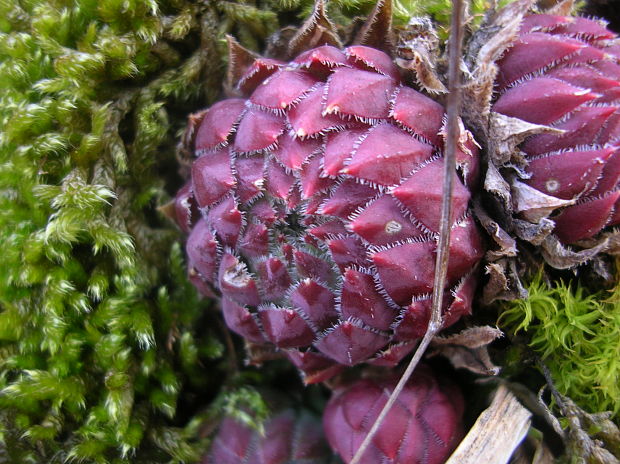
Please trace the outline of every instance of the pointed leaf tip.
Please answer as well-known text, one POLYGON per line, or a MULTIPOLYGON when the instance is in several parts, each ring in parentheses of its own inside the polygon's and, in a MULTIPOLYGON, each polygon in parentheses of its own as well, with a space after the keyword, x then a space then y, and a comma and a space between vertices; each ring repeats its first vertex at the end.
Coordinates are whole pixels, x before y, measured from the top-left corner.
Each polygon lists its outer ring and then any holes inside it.
POLYGON ((322 45, 332 45, 338 48, 342 48, 342 43, 338 35, 337 29, 333 22, 328 18, 326 8, 326 0, 316 0, 313 14, 309 17, 291 40, 289 47, 289 52, 290 56, 295 56, 303 52, 322 45))
POLYGON ((355 44, 365 45, 380 49, 391 54, 394 44, 392 34, 392 25, 393 7, 392 0, 378 0, 372 12, 362 27, 357 34, 354 40, 355 44))
POLYGON ((226 35, 228 50, 228 56, 229 60, 226 84, 227 93, 232 94, 236 94, 235 89, 238 83, 249 67, 253 64, 257 57, 257 55, 244 47, 230 35, 226 35))

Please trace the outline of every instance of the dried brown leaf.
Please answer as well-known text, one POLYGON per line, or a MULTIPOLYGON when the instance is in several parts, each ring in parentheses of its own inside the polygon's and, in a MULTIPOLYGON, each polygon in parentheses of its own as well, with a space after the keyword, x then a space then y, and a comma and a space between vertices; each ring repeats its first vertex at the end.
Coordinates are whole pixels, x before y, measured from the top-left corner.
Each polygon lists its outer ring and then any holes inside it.
POLYGON ((589 248, 597 246, 604 243, 605 245, 605 253, 616 256, 620 256, 620 229, 616 227, 610 231, 605 233, 598 237, 589 239, 583 240, 576 244, 584 248, 589 248))
POLYGON ((157 206, 157 211, 163 215, 168 219, 174 223, 176 223, 176 215, 175 202, 176 201, 172 200, 168 202, 158 207, 157 206))
POLYGON ((365 45, 386 51, 388 54, 392 54, 394 45, 392 29, 392 11, 393 9, 392 0, 378 0, 372 12, 367 19, 362 27, 358 32, 353 42, 356 44, 365 45))
POLYGON ((497 168, 493 163, 489 163, 487 167, 487 172, 484 183, 485 190, 496 196, 501 202, 506 215, 511 216, 513 211, 512 204, 510 186, 503 176, 500 173, 497 168))
POLYGON ((447 345, 439 348, 433 348, 429 351, 428 356, 441 355, 447 358, 456 369, 466 369, 476 374, 483 375, 499 375, 501 368, 493 364, 488 353, 487 349, 483 348, 473 349, 468 349, 463 347, 451 345, 447 345))
POLYGON ((553 231, 555 224, 552 220, 543 217, 539 222, 534 224, 529 222, 518 219, 514 219, 512 224, 514 232, 520 239, 525 240, 537 246, 540 246, 548 235, 553 231))
POLYGON ((245 365, 260 366, 266 361, 267 361, 285 358, 282 352, 277 350, 274 345, 266 344, 257 344, 246 340, 245 345, 246 356, 245 365))
POLYGON ((441 355, 449 359, 449 360, 455 368, 463 368, 478 374, 485 375, 496 375, 500 372, 500 368, 491 361, 488 351, 488 345, 495 340, 504 335, 499 329, 488 326, 475 327, 469 328, 457 334, 445 337, 435 337, 431 343, 429 355, 441 355))
POLYGON ((489 305, 498 300, 510 301, 510 300, 527 298, 528 293, 521 282, 518 273, 516 272, 514 259, 504 258, 486 266, 485 271, 488 276, 488 282, 484 287, 481 301, 483 305, 489 305))
POLYGON ((516 36, 522 20, 525 15, 529 12, 536 0, 518 0, 509 4, 497 12, 492 12, 488 15, 472 37, 469 43, 466 58, 476 74, 483 75, 476 68, 493 64, 505 51, 516 36))
POLYGON ((492 112, 489 118, 489 153, 490 159, 496 166, 500 167, 510 163, 523 164, 523 156, 518 147, 525 139, 533 135, 543 133, 555 133, 560 135, 563 131, 551 127, 529 123, 520 119, 507 116, 498 113, 492 112))
POLYGON ((289 48, 292 38, 298 33, 298 28, 293 26, 288 26, 281 29, 267 39, 264 56, 268 57, 272 57, 277 59, 281 58, 288 57, 289 53, 289 48))
MULTIPOLYGON (((476 157, 470 148, 473 145, 480 149, 481 147, 470 131, 466 129, 462 119, 458 118, 458 133, 457 146, 459 150, 473 159, 476 157)), ((464 179, 467 180, 470 174, 469 168, 470 164, 466 162, 461 162, 457 161, 457 169, 461 172, 464 179)), ((439 133, 446 139, 447 135, 446 129, 447 129, 446 125, 443 125, 439 133)))
POLYGON ((515 213, 519 214, 527 220, 533 223, 537 223, 541 220, 548 217, 551 213, 557 209, 574 204, 576 200, 564 200, 553 196, 547 195, 534 188, 515 179, 512 183, 511 188, 514 209, 515 213))
POLYGON ((188 118, 188 123, 182 136, 181 140, 182 148, 187 151, 191 152, 191 156, 193 159, 193 148, 196 132, 201 123, 205 116, 208 110, 203 110, 198 112, 190 114, 188 118))
POLYGON ((418 84, 425 90, 430 93, 435 94, 446 93, 447 89, 443 83, 439 78, 435 70, 429 55, 422 51, 417 50, 412 52, 413 58, 407 61, 400 59, 396 59, 396 64, 403 68, 403 69, 413 71, 416 77, 418 84))
POLYGON ((338 35, 337 28, 327 16, 325 0, 316 0, 313 13, 305 22, 291 40, 288 48, 289 56, 294 56, 318 46, 327 44, 332 45, 338 48, 342 48, 342 44, 338 35))
POLYGON ((560 269, 569 269, 583 264, 591 260, 598 254, 604 252, 612 254, 620 254, 620 231, 613 231, 602 235, 598 240, 590 240, 584 243, 589 247, 575 252, 572 248, 564 245, 553 235, 548 235, 542 243, 541 251, 546 262, 555 268, 560 269))
POLYGON ((575 0, 564 0, 559 2, 558 2, 552 7, 545 11, 546 14, 564 16, 570 16, 575 10, 575 0))
POLYGON ((185 128, 180 141, 177 145, 176 150, 176 157, 179 164, 182 177, 187 178, 189 177, 194 156, 194 141, 197 129, 199 126, 208 110, 204 110, 191 114, 188 118, 188 122, 185 128))
POLYGON ((502 260, 500 261, 488 264, 485 268, 485 272, 489 277, 489 281, 485 288, 485 295, 483 297, 483 301, 485 304, 489 304, 495 299, 490 296, 493 295, 497 295, 509 290, 509 282, 505 272, 506 268, 506 260, 502 260))
POLYGON ((433 339, 432 346, 451 345, 458 345, 466 348, 473 349, 483 347, 489 344, 498 338, 503 337, 503 333, 499 328, 488 326, 478 326, 474 327, 468 328, 458 333, 443 337, 438 336, 433 339))
POLYGON ((403 30, 399 31, 398 42, 396 50, 396 64, 406 71, 412 72, 419 85, 428 92, 433 94, 446 93, 447 89, 440 78, 436 68, 436 64, 438 60, 439 38, 430 19, 413 17, 403 30))
POLYGON ((468 126, 473 128, 482 133, 487 133, 494 82, 498 69, 495 63, 510 45, 517 34, 522 18, 529 10, 533 4, 534 0, 520 0, 511 3, 498 12, 490 11, 482 25, 476 31, 469 42, 465 58, 465 62, 469 68, 471 75, 463 90, 464 102, 465 102, 463 115, 468 126))
POLYGON ((494 220, 490 216, 482 207, 478 201, 474 201, 474 211, 475 215, 487 233, 500 248, 496 250, 489 250, 487 253, 487 261, 491 262, 504 257, 514 257, 517 253, 517 245, 515 240, 494 220))
POLYGON ((236 89, 237 84, 249 66, 251 66, 256 59, 257 55, 244 47, 231 36, 227 34, 228 52, 228 66, 227 77, 225 85, 225 89, 228 96, 237 96, 240 94, 236 89))

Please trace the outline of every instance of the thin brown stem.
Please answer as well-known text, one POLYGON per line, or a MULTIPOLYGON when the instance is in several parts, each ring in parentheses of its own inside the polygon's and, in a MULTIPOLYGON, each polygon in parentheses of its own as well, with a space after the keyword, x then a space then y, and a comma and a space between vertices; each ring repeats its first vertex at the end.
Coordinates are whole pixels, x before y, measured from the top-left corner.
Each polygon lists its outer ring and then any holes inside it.
POLYGON ((349 464, 358 464, 387 415, 408 381, 431 341, 442 325, 442 318, 441 311, 448 267, 452 209, 452 194, 453 180, 456 164, 456 151, 459 135, 459 117, 461 98, 460 66, 463 37, 463 13, 464 7, 463 0, 453 0, 453 4, 451 20, 451 33, 449 43, 448 95, 447 102, 447 132, 445 148, 441 224, 434 278, 431 317, 425 334, 406 369, 382 410, 349 464))

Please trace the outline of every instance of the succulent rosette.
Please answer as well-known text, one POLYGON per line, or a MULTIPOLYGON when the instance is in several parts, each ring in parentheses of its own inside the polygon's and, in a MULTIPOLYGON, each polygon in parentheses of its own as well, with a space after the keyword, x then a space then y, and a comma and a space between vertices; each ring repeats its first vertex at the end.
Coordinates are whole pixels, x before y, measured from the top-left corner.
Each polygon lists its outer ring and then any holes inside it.
MULTIPOLYGON (((464 401, 460 390, 454 385, 436 377, 430 369, 423 365, 417 368, 412 378, 407 384, 383 422, 361 459, 360 463, 367 464, 383 463, 388 464, 443 464, 461 439, 463 434, 462 418, 464 401)), ((351 461, 395 387, 399 378, 393 373, 376 378, 363 379, 335 391, 324 412, 323 421, 326 436, 331 446, 347 464, 351 461)))
POLYGON ((567 268, 584 263, 600 252, 618 252, 618 237, 614 229, 620 222, 620 42, 617 35, 606 28, 605 23, 595 19, 567 16, 567 6, 560 6, 546 14, 532 14, 526 1, 506 8, 471 41, 472 80, 469 87, 469 97, 475 109, 466 119, 473 125, 483 128, 480 138, 488 144, 491 167, 487 173, 486 185, 501 201, 498 216, 503 227, 518 238, 539 246, 548 263, 559 268, 567 268), (483 36, 491 46, 479 47, 483 36), (481 73, 493 76, 496 71, 494 81, 488 81, 481 73))
POLYGON ((320 420, 307 412, 301 412, 291 409, 285 409, 274 414, 264 424, 262 433, 255 429, 231 417, 226 417, 221 421, 208 453, 202 460, 202 464, 332 464, 338 462, 330 450, 324 436, 320 420))
POLYGON ((499 70, 497 82, 498 97, 493 105, 493 111, 531 123, 549 126, 562 132, 542 133, 528 138, 520 147, 528 163, 527 171, 530 176, 522 182, 545 194, 572 202, 552 218, 555 223, 554 232, 563 243, 572 243, 595 236, 606 227, 617 225, 620 221, 620 47, 615 34, 607 29, 601 22, 587 18, 537 14, 524 17, 515 41, 498 62, 499 70))
MULTIPOLYGON (((254 344, 271 344, 284 352, 306 375, 306 382, 322 381, 345 366, 366 362, 392 366, 413 349, 426 330, 429 318, 441 209, 443 164, 443 106, 403 83, 400 72, 386 52, 359 44, 344 49, 323 45, 303 52, 289 62, 259 57, 248 63, 237 82, 236 92, 244 97, 223 100, 191 118, 185 145, 196 157, 191 167, 191 182, 178 193, 177 216, 188 233, 187 248, 190 276, 202 293, 219 296, 227 326, 254 344)), ((477 280, 477 266, 485 247, 469 208, 471 189, 476 187, 479 167, 478 148, 470 133, 462 129, 457 157, 458 169, 454 174, 452 233, 448 279, 443 315, 446 328, 470 311, 477 280)))

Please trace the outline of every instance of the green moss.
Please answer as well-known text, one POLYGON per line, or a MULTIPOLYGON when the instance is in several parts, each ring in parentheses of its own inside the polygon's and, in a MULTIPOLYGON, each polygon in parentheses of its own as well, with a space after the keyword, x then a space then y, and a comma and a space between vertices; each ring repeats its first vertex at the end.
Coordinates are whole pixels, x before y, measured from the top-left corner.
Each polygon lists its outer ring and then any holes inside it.
POLYGON ((514 333, 523 332, 528 336, 530 346, 541 355, 542 359, 549 368, 553 379, 559 392, 570 397, 585 409, 592 412, 612 411, 617 419, 620 408, 620 285, 611 291, 602 291, 591 293, 584 287, 559 281, 550 286, 543 282, 540 272, 528 286, 529 298, 508 303, 500 319, 500 325, 514 333))
POLYGON ((216 398, 224 380, 223 349, 208 301, 200 300, 186 279, 179 231, 155 211, 182 182, 176 172, 175 145, 187 116, 220 94, 226 58, 223 35, 245 26, 255 46, 278 28, 278 16, 263 5, 177 1, 131 0, 28 1, 8 0, 0 3, 0 240, 4 247, 0 277, 0 461, 17 462, 175 462, 196 460, 203 447, 191 418, 216 398))

